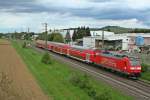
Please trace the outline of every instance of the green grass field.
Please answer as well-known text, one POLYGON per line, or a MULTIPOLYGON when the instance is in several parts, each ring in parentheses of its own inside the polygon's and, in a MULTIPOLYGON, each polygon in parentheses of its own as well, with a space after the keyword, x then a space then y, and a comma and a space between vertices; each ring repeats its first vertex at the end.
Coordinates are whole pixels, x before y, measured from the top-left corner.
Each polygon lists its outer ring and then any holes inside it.
MULTIPOLYGON (((20 43, 16 41, 12 41, 12 44, 23 59, 26 64, 28 68, 35 77, 37 81, 37 82, 46 94, 55 100, 91 100, 91 98, 81 89, 71 84, 69 80, 72 73, 75 73, 82 74, 81 72, 77 70, 75 71, 68 66, 58 61, 53 60, 54 63, 50 65, 48 65, 41 63, 41 59, 43 54, 37 53, 39 52, 32 50, 34 49, 26 48, 24 49, 20 43)), ((101 82, 99 82, 90 77, 90 82, 99 93, 101 93, 104 91, 108 91, 110 94, 112 99, 110 100, 132 100, 133 98, 126 95, 125 95, 119 91, 114 89, 107 85, 101 82)))
POLYGON ((143 79, 149 81, 150 81, 150 65, 144 63, 140 66, 142 66, 143 71, 141 75, 141 79, 143 79))
POLYGON ((145 72, 143 73, 142 74, 141 79, 143 79, 149 81, 150 81, 150 72, 145 72))
MULTIPOLYGON (((138 54, 141 59, 142 65, 141 64, 142 68, 144 67, 146 67, 147 71, 143 72, 142 71, 141 78, 142 79, 150 81, 150 54, 147 54, 142 53, 138 54), (144 64, 144 65, 143 66, 143 64, 144 64)), ((146 68, 144 68, 144 69, 145 69, 146 68)))

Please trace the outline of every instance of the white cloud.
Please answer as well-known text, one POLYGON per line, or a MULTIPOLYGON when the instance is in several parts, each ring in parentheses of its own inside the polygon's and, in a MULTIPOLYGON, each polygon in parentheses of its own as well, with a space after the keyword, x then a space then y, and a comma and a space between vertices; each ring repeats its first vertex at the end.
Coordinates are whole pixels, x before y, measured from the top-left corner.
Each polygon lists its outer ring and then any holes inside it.
MULTIPOLYGON (((150 7, 149 3, 150 5, 150 0, 126 0, 125 4, 129 6, 127 7, 133 8, 131 9, 142 10, 149 9, 150 7)), ((123 0, 121 0, 121 1, 122 1, 123 0)))
POLYGON ((100 8, 117 8, 122 7, 126 8, 124 7, 128 8, 128 7, 132 9, 141 10, 147 9, 150 8, 149 3, 150 5, 150 0, 109 0, 111 1, 107 0, 109 1, 105 0, 107 1, 92 2, 92 0, 56 0, 58 1, 52 0, 36 0, 38 4, 41 4, 48 7, 54 6, 55 7, 71 8, 87 8, 91 7, 100 8))
POLYGON ((6 27, 10 29, 18 29, 20 31, 19 29, 22 28, 24 28, 25 31, 27 27, 30 27, 32 31, 41 32, 44 27, 43 25, 42 27, 42 23, 47 22, 48 22, 49 28, 65 28, 74 27, 83 26, 98 27, 102 27, 108 25, 114 25, 126 27, 133 27, 131 28, 139 27, 143 27, 147 28, 149 26, 144 25, 143 22, 140 21, 136 19, 118 20, 114 20, 98 19, 78 17, 72 16, 69 14, 50 13, 37 13, 31 14, 25 13, 17 14, 7 13, 3 13, 2 15, 1 13, 0 22, 1 22, 0 25, 1 29, 6 27))
POLYGON ((42 22, 47 22, 47 17, 46 15, 48 14, 40 13, 42 14, 38 13, 35 14, 21 13, 16 14, 12 13, 1 13, 0 22, 1 22, 0 25, 0 29, 4 29, 6 28, 11 31, 18 30, 16 31, 20 31, 24 30, 25 31, 27 27, 31 27, 33 31, 39 31, 41 26, 42 26, 42 22), (44 17, 41 16, 43 15, 44 17))
POLYGON ((130 19, 122 20, 118 20, 104 19, 99 19, 99 20, 91 18, 86 18, 74 17, 72 21, 69 21, 71 22, 67 24, 71 24, 68 26, 72 26, 76 27, 80 25, 83 26, 97 27, 101 27, 109 25, 118 26, 126 27, 133 28, 137 28, 135 27, 142 28, 148 28, 148 26, 144 25, 144 23, 136 19, 130 19))
MULTIPOLYGON (((20 28, 24 28, 30 27, 32 31, 33 31, 37 32, 42 31, 43 28, 42 23, 47 22, 48 22, 50 28, 65 28, 83 26, 98 27, 102 27, 108 25, 114 25, 126 27, 130 27, 134 28, 136 27, 145 28, 149 28, 149 26, 145 25, 143 21, 139 20, 136 18, 131 18, 119 20, 105 19, 95 19, 94 17, 90 17, 90 18, 86 16, 82 17, 78 16, 73 16, 73 13, 72 15, 70 10, 70 12, 65 12, 64 14, 57 12, 52 12, 26 13, 14 13, 2 11, 0 11, 1 15, 0 20, 0 30, 8 28, 11 31, 16 29, 19 30, 20 28)), ((51 7, 58 7, 61 11, 61 8, 72 9, 70 8, 77 9, 83 9, 93 7, 93 12, 98 13, 99 13, 97 9, 107 9, 116 8, 120 9, 123 8, 139 10, 144 10, 150 8, 149 3, 150 5, 150 0, 123 0, 125 1, 119 0, 114 0, 103 2, 92 2, 89 0, 60 0, 56 1, 52 0, 36 0, 36 4, 45 6, 51 9, 51 7)))

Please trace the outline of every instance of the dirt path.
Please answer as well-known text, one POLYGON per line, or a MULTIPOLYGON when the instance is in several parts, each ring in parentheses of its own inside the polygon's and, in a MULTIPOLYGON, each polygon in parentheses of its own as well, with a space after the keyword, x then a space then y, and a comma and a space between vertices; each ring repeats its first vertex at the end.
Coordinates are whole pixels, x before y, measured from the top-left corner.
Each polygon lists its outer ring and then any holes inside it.
POLYGON ((11 46, 9 42, 5 40, 6 41, 2 41, 1 39, 0 44, 0 100, 48 100, 48 97, 43 93, 41 89, 36 82, 34 78, 25 65, 18 54, 16 53, 15 49, 11 46))

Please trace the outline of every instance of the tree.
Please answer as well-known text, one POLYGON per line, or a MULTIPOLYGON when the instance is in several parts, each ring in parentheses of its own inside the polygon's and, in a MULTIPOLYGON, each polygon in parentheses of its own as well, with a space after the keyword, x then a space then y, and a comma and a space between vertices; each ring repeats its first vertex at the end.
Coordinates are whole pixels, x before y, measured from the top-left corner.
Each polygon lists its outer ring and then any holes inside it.
POLYGON ((59 42, 63 43, 64 41, 64 40, 61 34, 57 34, 56 36, 55 34, 53 41, 55 42, 59 42))
POLYGON ((48 41, 53 41, 55 34, 56 33, 50 33, 52 34, 48 34, 48 41))
POLYGON ((37 39, 44 40, 45 40, 45 32, 41 33, 40 33, 37 38, 37 39))
POLYGON ((73 37, 73 41, 77 40, 75 39, 80 39, 86 36, 91 36, 90 32, 90 28, 89 27, 85 28, 85 26, 81 26, 83 27, 78 27, 76 31, 74 31, 73 35, 72 39, 73 37))
POLYGON ((110 32, 111 31, 109 27, 108 29, 106 30, 110 32))
POLYGON ((86 36, 91 36, 90 29, 88 26, 86 29, 86 36))
POLYGON ((23 37, 25 33, 23 32, 20 33, 16 32, 14 33, 12 33, 12 38, 18 39, 22 39, 22 37, 23 37))
POLYGON ((33 32, 29 33, 25 33, 24 35, 24 39, 27 40, 31 40, 31 39, 34 34, 33 32))
POLYGON ((65 39, 67 43, 71 41, 71 37, 69 31, 67 31, 67 33, 65 37, 65 39))
POLYGON ((0 38, 1 38, 5 35, 3 33, 0 33, 0 38))
POLYGON ((63 43, 64 41, 63 36, 59 33, 52 33, 48 35, 48 40, 50 41, 59 42, 63 43))
POLYGON ((85 34, 84 31, 84 27, 80 27, 82 28, 78 27, 77 32, 77 39, 79 39, 83 38, 84 34, 85 34))
POLYGON ((72 40, 75 41, 77 38, 78 40, 78 35, 76 34, 78 34, 76 30, 75 29, 72 36, 72 40))

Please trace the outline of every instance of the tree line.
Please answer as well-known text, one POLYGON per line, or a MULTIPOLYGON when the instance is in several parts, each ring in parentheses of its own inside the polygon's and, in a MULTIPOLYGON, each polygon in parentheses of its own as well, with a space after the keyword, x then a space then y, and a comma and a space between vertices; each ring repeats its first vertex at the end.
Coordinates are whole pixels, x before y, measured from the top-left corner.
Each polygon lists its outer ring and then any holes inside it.
POLYGON ((44 32, 40 34, 38 34, 40 35, 36 38, 42 40, 46 40, 46 37, 48 41, 51 41, 63 43, 64 41, 64 39, 62 35, 58 32, 53 32, 50 34, 46 35, 46 33, 44 32))
POLYGON ((10 37, 14 39, 23 39, 30 40, 35 33, 33 32, 28 33, 26 32, 19 32, 21 33, 17 32, 13 32, 15 33, 7 33, 3 34, 5 33, 0 33, 0 38, 5 37, 6 38, 10 38, 10 37))
POLYGON ((150 33, 150 29, 140 29, 136 28, 131 31, 129 32, 134 33, 150 33))
POLYGON ((3 33, 0 33, 0 38, 1 38, 5 35, 3 33))
MULTIPOLYGON (((83 26, 85 27, 79 27, 75 29, 73 29, 74 31, 72 36, 72 40, 75 41, 78 39, 82 39, 82 38, 87 36, 91 36, 90 29, 91 28, 87 27, 83 26)), ((71 37, 69 31, 69 29, 66 34, 65 40, 67 41, 65 42, 70 42, 71 41, 71 37)))
MULTIPOLYGON (((71 31, 67 30, 65 38, 63 38, 62 34, 58 32, 53 32, 47 35, 48 36, 46 37, 46 33, 42 32, 44 33, 39 34, 38 38, 36 39, 46 40, 46 38, 47 38, 48 41, 61 42, 61 43, 66 42, 67 43, 71 41, 71 37, 70 32, 71 31)), ((82 39, 82 38, 87 36, 91 36, 90 32, 90 28, 88 27, 78 27, 76 30, 75 28, 72 36, 72 40, 75 41, 78 39, 82 39)))
MULTIPOLYGON (((62 34, 58 31, 58 32, 55 31, 51 33, 46 35, 46 34, 45 32, 39 33, 37 38, 35 39, 45 40, 47 39, 48 41, 61 42, 61 43, 65 42, 67 43, 71 41, 71 40, 76 41, 78 39, 82 39, 82 38, 87 36, 91 36, 90 32, 90 28, 88 27, 83 26, 81 27, 75 28, 73 29, 74 31, 72 35, 72 38, 70 32, 70 31, 68 28, 67 31, 66 36, 63 38, 62 34)), ((31 40, 32 38, 36 33, 32 32, 19 32, 21 33, 17 32, 13 32, 15 33, 7 34, 9 38, 10 37, 14 39, 18 39, 31 40)), ((0 33, 0 38, 3 36, 5 35, 0 33)))
POLYGON ((74 41, 78 39, 82 39, 82 38, 87 36, 91 36, 90 32, 90 28, 88 27, 78 27, 76 31, 75 29, 72 37, 73 42, 74 41))
POLYGON ((18 33, 19 32, 13 32, 15 33, 11 33, 11 38, 16 39, 22 39, 27 40, 31 40, 33 35, 36 33, 32 32, 28 32, 30 33, 26 32, 22 32, 18 33))

